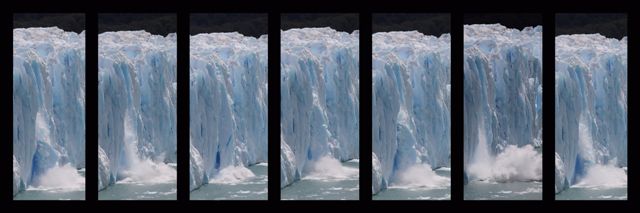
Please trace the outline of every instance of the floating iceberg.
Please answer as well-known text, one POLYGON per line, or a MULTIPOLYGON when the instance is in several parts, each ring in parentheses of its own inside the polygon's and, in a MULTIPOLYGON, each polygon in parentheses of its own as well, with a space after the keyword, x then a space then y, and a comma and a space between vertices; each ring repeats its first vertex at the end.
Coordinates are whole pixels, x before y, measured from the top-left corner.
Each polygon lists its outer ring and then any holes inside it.
MULTIPOLYGON (((450 123, 450 37, 448 33, 438 37, 424 35, 416 31, 400 32, 376 33, 373 36, 373 77, 372 112, 373 154, 373 180, 372 193, 377 193, 387 187, 390 182, 417 184, 415 180, 409 180, 409 178, 420 179, 419 183, 423 187, 428 177, 422 175, 404 175, 409 173, 414 174, 419 170, 423 171, 424 165, 429 170, 450 165, 450 123)), ((436 184, 450 184, 441 178, 433 178, 438 180, 436 184)), ((431 182, 427 186, 434 186, 431 182)))
MULTIPOLYGON (((43 28, 13 29, 13 192, 13 196, 31 186, 59 187, 63 188, 70 187, 69 183, 57 182, 51 182, 51 170, 55 170, 57 175, 61 171, 79 177, 76 169, 85 168, 85 34, 64 31, 55 27, 43 28)), ((73 181, 79 188, 84 189, 84 182, 73 181)))
POLYGON ((281 32, 281 148, 281 188, 286 186, 301 178, 306 171, 313 168, 313 163, 326 156, 342 161, 359 158, 359 59, 358 55, 359 43, 359 32, 348 33, 336 31, 330 28, 306 28, 302 29, 292 29, 281 32))
POLYGON ((598 34, 588 35, 562 35, 556 37, 556 58, 555 65, 556 69, 555 120, 555 192, 559 193, 570 186, 586 181, 600 185, 609 185, 600 180, 595 180, 604 178, 608 181, 624 180, 624 184, 614 184, 626 186, 626 173, 623 169, 627 164, 627 38, 619 39, 607 38, 598 34), (591 175, 593 170, 606 171, 611 177, 596 178, 591 175))
POLYGON ((522 30, 510 29, 498 24, 487 25, 464 25, 464 169, 465 180, 470 181, 476 179, 503 182, 542 180, 542 161, 540 148, 542 143, 542 26, 527 27, 522 30))
POLYGON ((268 71, 267 48, 268 40, 266 35, 257 38, 245 36, 238 33, 212 33, 191 36, 190 55, 190 155, 190 190, 194 190, 202 185, 214 180, 220 173, 239 172, 237 175, 245 176, 249 170, 243 167, 268 161, 267 126, 267 85, 268 71))
POLYGON ((146 182, 151 181, 175 181, 176 171, 165 163, 176 163, 176 105, 176 91, 177 87, 176 74, 176 34, 170 34, 166 37, 155 35, 142 31, 121 31, 119 32, 106 32, 99 35, 99 87, 98 91, 99 123, 99 166, 99 189, 103 189, 119 180, 127 178, 132 181, 146 182))

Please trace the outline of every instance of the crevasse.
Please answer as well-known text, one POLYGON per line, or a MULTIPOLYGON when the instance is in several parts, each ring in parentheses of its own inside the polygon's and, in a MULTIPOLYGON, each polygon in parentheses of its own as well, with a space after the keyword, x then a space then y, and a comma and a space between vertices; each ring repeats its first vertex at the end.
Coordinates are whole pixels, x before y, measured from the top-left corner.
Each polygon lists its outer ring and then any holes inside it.
POLYGON ((281 188, 289 185, 304 175, 305 169, 309 169, 310 163, 327 156, 343 161, 359 158, 359 59, 358 55, 359 31, 353 33, 339 32, 328 28, 315 28, 293 29, 281 32, 281 161, 281 188))
MULTIPOLYGON (((99 115, 98 119, 99 135, 99 189, 103 189, 119 180, 129 177, 133 177, 134 181, 145 181, 142 179, 161 179, 158 177, 145 177, 145 174, 139 174, 135 172, 152 171, 158 172, 168 167, 164 163, 176 163, 176 157, 176 44, 176 34, 170 34, 166 37, 152 34, 142 31, 101 32, 98 39, 99 45, 98 103, 99 115)), ((148 176, 156 176, 160 173, 153 173, 148 176)), ((172 175, 175 179, 175 170, 172 175)))
POLYGON ((409 32, 397 32, 377 33, 373 34, 373 89, 372 94, 373 182, 372 190, 374 194, 386 188, 397 174, 414 166, 423 164, 428 165, 433 169, 449 165, 450 157, 450 35, 446 34, 439 37, 424 35, 416 31, 409 32))
POLYGON ((13 191, 14 195, 32 185, 39 185, 41 177, 49 170, 67 165, 76 168, 85 168, 85 37, 84 33, 67 32, 55 27, 43 28, 13 29, 13 191))
POLYGON ((190 190, 194 190, 206 183, 222 170, 229 167, 247 166, 268 161, 267 126, 267 64, 267 35, 256 38, 242 35, 238 33, 211 33, 194 35, 190 37, 190 118, 190 190))
POLYGON ((555 40, 556 44, 555 76, 556 80, 555 109, 555 191, 558 193, 580 181, 586 174, 588 170, 596 165, 608 165, 619 168, 627 166, 627 37, 619 40, 596 34, 558 35, 555 40))

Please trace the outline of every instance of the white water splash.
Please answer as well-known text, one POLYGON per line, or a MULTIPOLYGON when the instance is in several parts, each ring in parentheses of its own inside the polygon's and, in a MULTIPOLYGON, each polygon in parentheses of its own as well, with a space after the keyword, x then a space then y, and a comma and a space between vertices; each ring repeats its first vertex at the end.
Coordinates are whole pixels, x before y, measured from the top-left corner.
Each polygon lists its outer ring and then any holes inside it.
POLYGON ((73 167, 69 164, 64 164, 66 165, 51 168, 38 178, 34 186, 27 189, 28 190, 40 190, 56 192, 79 191, 83 191, 85 188, 85 178, 79 174, 77 169, 73 167))
POLYGON ((627 187, 627 174, 623 168, 616 167, 613 165, 605 165, 595 164, 590 166, 586 173, 584 177, 580 179, 578 183, 571 187, 586 188, 600 189, 615 188, 622 188, 627 187))
POLYGON ((427 164, 418 164, 420 165, 415 165, 403 170, 398 172, 395 177, 395 180, 390 188, 405 188, 409 189, 414 188, 439 189, 449 187, 451 182, 450 178, 438 175, 435 171, 431 170, 431 166, 427 164))
POLYGON ((245 167, 241 166, 228 166, 219 171, 208 183, 225 184, 230 184, 234 185, 245 181, 251 178, 255 177, 255 175, 252 171, 245 167))
POLYGON ((132 125, 133 123, 129 115, 125 116, 125 132, 124 136, 125 142, 125 156, 127 159, 128 167, 123 170, 121 174, 125 177, 121 182, 126 183, 135 183, 139 184, 156 183, 171 183, 176 181, 176 170, 169 165, 162 162, 157 162, 147 158, 141 158, 138 153, 137 145, 138 141, 136 131, 132 125))
POLYGON ((356 168, 347 167, 342 165, 340 161, 330 156, 324 156, 310 164, 307 174, 303 179, 319 180, 324 181, 344 180, 349 179, 357 179, 359 175, 359 170, 356 168))
POLYGON ((533 146, 529 145, 518 147, 515 145, 509 145, 500 153, 495 157, 488 155, 488 147, 482 147, 483 143, 481 138, 478 149, 487 149, 483 151, 476 151, 476 153, 481 153, 469 167, 469 174, 477 179, 490 181, 501 182, 528 181, 538 181, 542 180, 542 155, 535 150, 533 146))

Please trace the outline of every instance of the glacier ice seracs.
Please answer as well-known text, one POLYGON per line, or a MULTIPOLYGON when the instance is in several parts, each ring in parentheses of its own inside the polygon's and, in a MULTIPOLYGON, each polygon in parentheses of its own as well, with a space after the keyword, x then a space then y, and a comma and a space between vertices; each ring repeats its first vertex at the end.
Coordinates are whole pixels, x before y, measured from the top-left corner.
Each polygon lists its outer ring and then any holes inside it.
MULTIPOLYGON (((438 37, 426 35, 416 31, 390 32, 373 34, 373 75, 372 108, 373 168, 372 193, 376 194, 394 182, 398 184, 407 183, 414 185, 417 183, 435 186, 431 183, 424 183, 430 178, 424 176, 432 173, 425 172, 415 177, 409 177, 405 174, 416 174, 416 171, 422 171, 425 166, 429 170, 449 165, 450 153, 450 39, 449 33, 438 37), (422 180, 409 180, 409 178, 417 178, 422 180)), ((444 177, 434 177, 439 184, 450 184, 444 177)))
MULTIPOLYGON (((52 169, 58 172, 68 172, 67 175, 84 179, 74 170, 85 167, 85 33, 66 32, 56 27, 41 28, 13 29, 13 196, 30 186, 59 187, 63 188, 68 187, 68 183, 52 182, 45 179, 52 169)), ((79 182, 79 188, 84 189, 84 182, 79 182)))
POLYGON ((501 182, 542 180, 542 160, 540 150, 542 142, 542 26, 527 27, 522 30, 508 28, 498 24, 464 25, 464 167, 465 182, 473 180, 485 180, 501 182))
POLYGON ((236 33, 210 33, 190 36, 190 165, 190 190, 194 190, 210 181, 214 181, 215 176, 221 172, 236 172, 241 176, 248 171, 245 167, 255 164, 268 162, 267 125, 267 64, 267 35, 256 38, 236 33))
POLYGON ((99 176, 99 189, 103 189, 119 180, 127 179, 138 182, 159 181, 175 181, 176 171, 165 163, 176 163, 176 86, 176 34, 172 33, 167 36, 153 35, 144 31, 120 31, 118 32, 104 32, 99 35, 99 87, 98 91, 99 123, 99 176))
POLYGON ((556 45, 555 76, 556 81, 555 108, 555 191, 558 193, 573 185, 586 181, 599 185, 608 185, 601 180, 597 180, 589 174, 591 170, 599 170, 610 175, 617 173, 619 177, 602 177, 609 181, 622 180, 620 185, 626 186, 626 174, 623 169, 627 164, 627 37, 618 40, 597 34, 558 35, 555 41, 556 45))
POLYGON ((327 156, 342 161, 359 158, 359 58, 358 54, 359 42, 359 31, 351 33, 341 32, 326 27, 324 28, 314 28, 292 29, 281 31, 281 159, 281 188, 286 186, 301 178, 308 170, 313 168, 313 163, 327 156))

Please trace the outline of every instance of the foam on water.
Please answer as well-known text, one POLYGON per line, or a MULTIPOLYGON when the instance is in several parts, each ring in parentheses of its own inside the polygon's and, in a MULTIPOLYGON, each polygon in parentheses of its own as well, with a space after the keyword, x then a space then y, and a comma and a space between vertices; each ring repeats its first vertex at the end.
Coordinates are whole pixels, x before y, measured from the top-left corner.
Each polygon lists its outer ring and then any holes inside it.
POLYGON ((451 181, 450 178, 438 175, 435 171, 431 170, 431 166, 427 164, 422 164, 420 165, 415 165, 403 170, 398 172, 395 177, 394 181, 390 187, 391 188, 425 188, 432 189, 445 188, 449 186, 451 181))
POLYGON ((308 171, 306 175, 303 179, 313 180, 330 181, 342 180, 353 179, 357 179, 359 175, 359 170, 356 168, 347 167, 342 165, 340 161, 330 156, 325 156, 315 161, 310 163, 308 171))
POLYGON ((36 180, 34 186, 26 189, 29 190, 41 190, 55 192, 77 191, 81 191, 85 189, 85 178, 78 173, 78 170, 69 164, 65 164, 65 165, 52 168, 48 170, 36 180))
POLYGON ((478 179, 483 180, 499 182, 530 181, 537 181, 542 180, 542 155, 535 150, 532 145, 526 145, 522 147, 518 147, 515 145, 508 145, 504 150, 495 157, 489 157, 485 159, 475 161, 469 165, 468 172, 469 175, 478 179))
POLYGON ((208 183, 229 184, 237 184, 245 181, 251 178, 255 177, 255 175, 252 171, 247 168, 243 166, 229 166, 219 171, 208 183))
POLYGON ((174 183, 176 180, 176 170, 172 167, 166 164, 162 163, 158 163, 153 161, 149 159, 143 159, 138 161, 127 169, 123 170, 122 174, 125 178, 118 182, 127 183, 145 184, 162 183, 174 183))
POLYGON ((590 188, 594 189, 613 188, 622 188, 627 187, 627 174, 623 168, 616 167, 613 165, 601 165, 597 164, 590 167, 587 171, 585 176, 581 178, 579 182, 571 187, 590 188))

